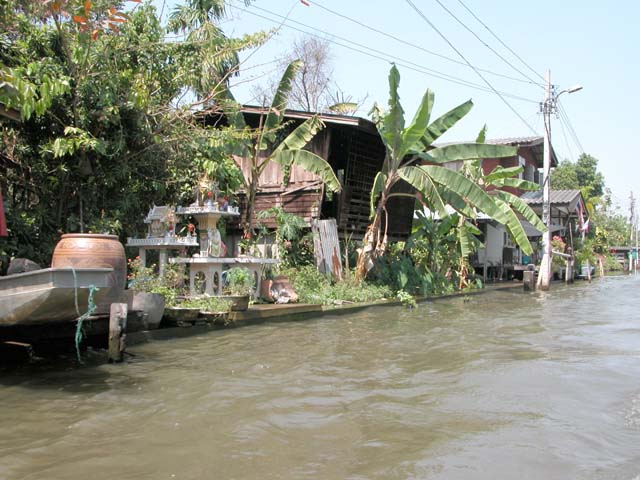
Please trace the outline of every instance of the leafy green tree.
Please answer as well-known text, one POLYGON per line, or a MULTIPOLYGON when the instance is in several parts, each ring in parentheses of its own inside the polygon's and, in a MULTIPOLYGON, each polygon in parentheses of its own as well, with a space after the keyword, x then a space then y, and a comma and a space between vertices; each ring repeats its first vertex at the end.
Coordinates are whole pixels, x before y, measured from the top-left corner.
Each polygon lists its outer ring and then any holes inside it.
POLYGON ((585 199, 601 197, 604 192, 605 183, 603 174, 597 170, 598 160, 593 156, 583 153, 575 163, 567 160, 562 161, 551 174, 551 187, 554 189, 580 189, 585 199))
MULTIPOLYGON (((189 194, 197 176, 204 170, 215 171, 221 182, 230 188, 240 180, 239 171, 230 157, 238 141, 235 129, 207 128, 203 114, 193 114, 203 101, 181 102, 190 91, 199 94, 199 84, 194 83, 193 65, 225 63, 217 72, 227 72, 231 68, 228 54, 264 41, 264 34, 236 39, 215 38, 209 42, 191 40, 166 42, 164 29, 153 6, 144 4, 127 13, 102 1, 54 0, 45 2, 17 2, 8 6, 2 2, 0 23, 8 28, 0 36, 0 103, 22 111, 23 122, 18 124, 3 120, 0 183, 4 196, 11 237, 0 241, 0 254, 28 256, 46 265, 59 233, 89 230, 133 235, 150 205, 175 202, 189 194)), ((226 83, 226 73, 217 77, 211 72, 205 86, 226 83)))
POLYGON ((555 190, 569 190, 580 189, 580 185, 578 179, 576 171, 575 164, 569 160, 562 160, 559 164, 551 173, 551 188, 555 190))
MULTIPOLYGON (((186 35, 185 42, 186 47, 199 55, 189 55, 187 66, 182 73, 186 82, 196 95, 201 99, 211 100, 224 89, 228 82, 229 77, 238 73, 239 60, 238 52, 249 44, 257 45, 265 41, 266 36, 262 34, 247 35, 241 39, 229 39, 220 28, 219 23, 226 15, 226 0, 187 0, 185 4, 176 6, 169 17, 168 30, 173 33, 186 35)), ((244 0, 245 5, 250 4, 251 0, 244 0)))
POLYGON ((384 223, 387 216, 386 206, 389 198, 408 195, 394 191, 394 187, 401 181, 407 182, 419 192, 421 201, 433 211, 438 212, 442 219, 448 215, 446 204, 458 210, 470 207, 479 209, 502 223, 508 222, 505 214, 491 197, 472 181, 461 174, 436 164, 479 158, 496 158, 515 155, 516 148, 476 143, 458 144, 435 147, 431 145, 472 108, 471 100, 462 104, 430 123, 430 118, 434 100, 434 92, 427 90, 411 124, 405 128, 404 112, 399 100, 398 90, 400 78, 399 72, 394 64, 389 75, 390 96, 389 109, 385 112, 376 106, 373 112, 375 123, 386 149, 382 170, 376 175, 370 198, 371 216, 372 221, 366 232, 356 266, 356 277, 358 281, 363 280, 374 264, 374 260, 385 253, 387 246, 386 227, 384 223), (421 165, 427 161, 430 165, 421 165))
POLYGON ((576 163, 576 174, 580 187, 586 189, 586 197, 601 197, 604 191, 604 177, 602 173, 597 170, 598 159, 590 155, 583 153, 578 159, 576 163))

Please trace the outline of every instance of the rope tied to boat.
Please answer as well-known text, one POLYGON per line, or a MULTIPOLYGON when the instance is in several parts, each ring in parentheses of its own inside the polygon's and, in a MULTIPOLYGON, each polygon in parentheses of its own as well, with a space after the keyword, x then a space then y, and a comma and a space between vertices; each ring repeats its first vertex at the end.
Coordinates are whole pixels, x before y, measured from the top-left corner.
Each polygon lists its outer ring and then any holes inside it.
POLYGON ((74 280, 74 295, 75 307, 78 318, 75 335, 75 346, 77 359, 80 364, 84 363, 81 358, 80 345, 84 338, 83 329, 83 322, 94 313, 96 306, 94 299, 94 295, 99 289, 94 284, 89 285, 89 291, 87 303, 88 307, 87 311, 83 314, 80 314, 78 299, 78 283, 76 271, 74 267, 69 267, 71 268, 74 280))

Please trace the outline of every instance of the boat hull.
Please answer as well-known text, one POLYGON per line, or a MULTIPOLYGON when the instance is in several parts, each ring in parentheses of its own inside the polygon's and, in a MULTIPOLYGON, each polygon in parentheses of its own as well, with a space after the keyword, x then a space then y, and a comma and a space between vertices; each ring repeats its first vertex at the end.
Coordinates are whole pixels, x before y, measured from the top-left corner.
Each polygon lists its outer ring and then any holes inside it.
POLYGON ((94 302, 98 303, 107 297, 114 285, 113 268, 51 268, 0 277, 0 326, 29 325, 64 322, 73 321, 88 310, 88 299, 91 286, 98 288, 94 295, 94 302), (76 296, 79 308, 76 311, 76 296))

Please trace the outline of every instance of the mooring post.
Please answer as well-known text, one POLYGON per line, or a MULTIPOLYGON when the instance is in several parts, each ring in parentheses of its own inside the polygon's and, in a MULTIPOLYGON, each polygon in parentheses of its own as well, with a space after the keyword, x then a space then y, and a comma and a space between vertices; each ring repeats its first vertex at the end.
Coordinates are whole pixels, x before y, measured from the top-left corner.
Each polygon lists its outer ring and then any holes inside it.
POLYGON ((126 338, 127 308, 127 303, 113 303, 110 307, 109 336, 108 353, 108 359, 109 363, 115 363, 122 362, 123 358, 123 354, 126 346, 126 338))
POLYGON ((565 275, 565 282, 568 284, 573 283, 574 279, 574 262, 573 249, 569 246, 566 253, 570 256, 565 259, 566 268, 565 275))
POLYGON ((536 287, 535 267, 532 263, 527 266, 528 270, 523 271, 523 285, 524 291, 535 291, 536 287))

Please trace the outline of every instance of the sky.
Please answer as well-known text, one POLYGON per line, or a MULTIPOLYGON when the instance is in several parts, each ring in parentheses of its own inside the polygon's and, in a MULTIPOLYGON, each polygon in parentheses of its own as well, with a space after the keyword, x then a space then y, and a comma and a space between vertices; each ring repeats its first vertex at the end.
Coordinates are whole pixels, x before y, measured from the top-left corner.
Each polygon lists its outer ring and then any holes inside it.
MULTIPOLYGON (((258 0, 247 8, 241 0, 227 0, 230 14, 221 26, 228 36, 233 36, 276 28, 287 18, 272 39, 257 51, 244 53, 241 75, 233 80, 235 97, 243 103, 256 103, 250 85, 276 75, 274 59, 282 57, 294 40, 306 36, 300 30, 330 40, 335 83, 345 95, 367 100, 357 115, 366 117, 373 102, 386 105, 388 97, 388 74, 391 62, 396 62, 401 75, 400 95, 408 123, 428 87, 435 92, 434 115, 438 115, 471 98, 475 104, 473 110, 443 137, 443 141, 472 140, 486 123, 489 138, 521 137, 542 134, 543 122, 538 105, 544 98, 543 80, 547 69, 551 71, 551 82, 559 91, 579 83, 584 87, 580 92, 560 96, 560 102, 567 116, 552 117, 552 143, 559 158, 575 161, 583 151, 597 158, 607 186, 612 189, 614 202, 625 212, 629 209, 629 194, 633 190, 636 198, 640 196, 640 167, 635 140, 639 133, 636 120, 640 107, 640 93, 636 88, 640 74, 638 55, 640 36, 636 23, 640 15, 640 2, 633 0, 610 2, 583 0, 258 0), (493 88, 511 96, 504 96, 511 108, 483 82, 474 70, 466 65, 459 53, 483 75, 493 88), (478 86, 459 85, 443 74, 478 86), (442 38, 420 13, 449 41, 442 38), (375 32, 358 22, 385 33, 375 32), (478 23, 469 10, 485 24, 478 23), (508 48, 493 36, 492 31, 508 48)), ((165 0, 165 14, 177 0, 165 0)), ((154 0, 159 9, 164 0, 154 0)))

